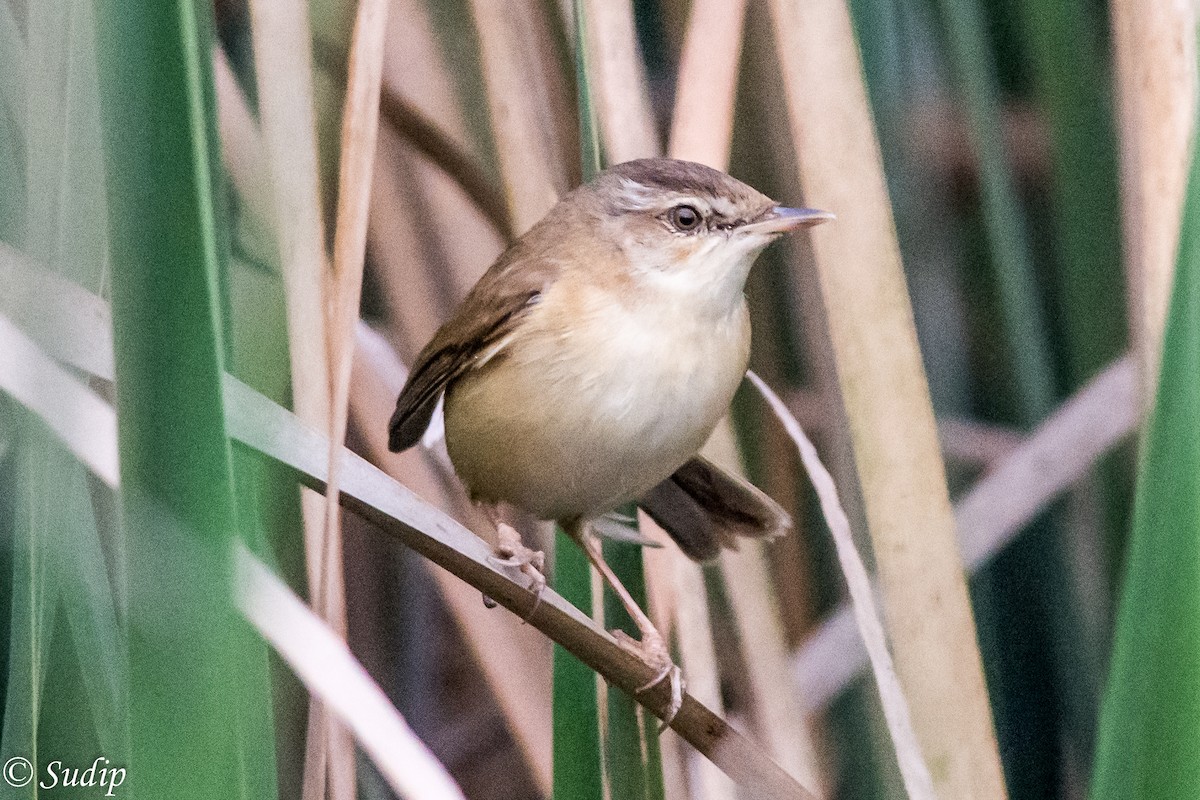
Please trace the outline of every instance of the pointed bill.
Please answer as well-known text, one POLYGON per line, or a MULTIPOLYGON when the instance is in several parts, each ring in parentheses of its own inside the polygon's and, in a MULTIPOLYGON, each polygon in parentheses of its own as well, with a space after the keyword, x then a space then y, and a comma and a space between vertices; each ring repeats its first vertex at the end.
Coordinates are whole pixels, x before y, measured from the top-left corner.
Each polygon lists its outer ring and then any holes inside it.
POLYGON ((829 212, 808 208, 794 208, 778 206, 769 211, 762 217, 741 227, 741 231, 767 235, 788 233, 801 227, 810 226, 835 219, 835 215, 829 212))

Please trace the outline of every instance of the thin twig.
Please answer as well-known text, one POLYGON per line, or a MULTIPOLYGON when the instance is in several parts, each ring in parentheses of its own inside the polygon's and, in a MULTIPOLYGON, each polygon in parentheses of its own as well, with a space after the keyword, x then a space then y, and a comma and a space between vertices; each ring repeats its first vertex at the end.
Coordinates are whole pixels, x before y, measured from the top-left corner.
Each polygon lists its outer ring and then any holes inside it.
POLYGON ((764 397, 796 446, 819 499, 821 509, 834 540, 836 551, 847 582, 859 631, 868 653, 881 698, 884 714, 893 743, 902 777, 910 800, 934 800, 935 795, 932 778, 925 762, 913 727, 908 704, 891 660, 886 637, 866 568, 854 544, 848 518, 840 503, 833 479, 820 460, 816 450, 783 402, 752 370, 746 375, 764 397))
POLYGON ((360 0, 352 36, 345 105, 343 113, 336 227, 334 237, 332 297, 329 304, 328 339, 330 391, 328 470, 330 484, 327 495, 322 580, 311 592, 319 608, 328 594, 343 594, 343 561, 340 531, 339 476, 340 460, 337 455, 345 440, 349 405, 348 397, 354 346, 354 326, 359 317, 372 174, 378 131, 379 102, 388 6, 386 0, 360 0))

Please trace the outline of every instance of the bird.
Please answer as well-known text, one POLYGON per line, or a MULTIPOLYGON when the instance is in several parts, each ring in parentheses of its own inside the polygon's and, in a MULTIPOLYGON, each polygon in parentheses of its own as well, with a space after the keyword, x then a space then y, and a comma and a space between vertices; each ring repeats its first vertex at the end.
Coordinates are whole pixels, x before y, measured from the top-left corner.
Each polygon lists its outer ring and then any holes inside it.
POLYGON ((782 206, 748 185, 716 169, 684 160, 649 158, 616 164, 564 196, 546 215, 505 250, 417 356, 389 422, 389 448, 398 453, 418 443, 442 401, 446 446, 454 469, 472 499, 486 511, 497 532, 496 559, 525 573, 536 597, 544 590, 544 554, 526 547, 498 510, 508 504, 541 519, 556 521, 581 548, 626 607, 642 638, 617 635, 618 641, 656 671, 643 691, 672 675, 672 708, 678 709, 680 682, 664 639, 605 562, 598 538, 621 536, 609 522, 614 510, 635 502, 692 559, 706 562, 743 537, 772 539, 791 528, 787 512, 752 484, 720 468, 698 453, 725 414, 749 364, 751 329, 744 289, 752 263, 767 245, 789 232, 834 218, 826 211, 782 206))

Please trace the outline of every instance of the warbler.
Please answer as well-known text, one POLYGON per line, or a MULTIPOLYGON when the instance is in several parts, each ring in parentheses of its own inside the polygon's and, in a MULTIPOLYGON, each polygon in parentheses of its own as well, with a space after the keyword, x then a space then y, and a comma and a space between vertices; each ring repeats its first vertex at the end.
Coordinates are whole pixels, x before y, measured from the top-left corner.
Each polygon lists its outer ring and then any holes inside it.
POLYGON ((655 683, 673 669, 665 641, 604 561, 597 537, 617 531, 604 517, 623 504, 636 503, 694 560, 708 560, 739 537, 775 537, 791 527, 787 513, 756 487, 718 468, 698 453, 726 411, 749 363, 751 328, 744 288, 752 264, 764 247, 787 232, 832 219, 832 214, 807 208, 787 208, 727 174, 693 162, 657 158, 617 164, 568 194, 497 259, 416 359, 389 424, 389 449, 401 452, 418 442, 443 397, 446 444, 453 466, 474 500, 484 506, 498 530, 497 555, 529 575, 534 592, 543 590, 544 554, 525 547, 514 529, 500 520, 498 506, 508 503, 544 520, 555 520, 578 543, 624 603, 642 633, 640 642, 617 637, 658 671, 655 683))

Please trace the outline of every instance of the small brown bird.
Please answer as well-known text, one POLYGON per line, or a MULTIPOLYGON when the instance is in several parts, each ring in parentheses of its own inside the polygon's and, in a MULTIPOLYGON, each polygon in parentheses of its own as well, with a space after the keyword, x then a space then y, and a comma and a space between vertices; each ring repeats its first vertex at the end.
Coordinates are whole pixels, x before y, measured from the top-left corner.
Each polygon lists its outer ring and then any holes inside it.
POLYGON ((743 290, 752 262, 765 246, 786 232, 833 218, 826 212, 782 207, 746 184, 701 164, 667 159, 642 159, 614 166, 569 194, 498 258, 417 358, 390 422, 390 450, 402 451, 420 440, 443 394, 446 443, 454 467, 475 501, 487 508, 499 534, 498 555, 530 576, 536 593, 544 586, 542 553, 524 548, 516 531, 499 520, 495 506, 505 502, 564 527, 621 598, 642 633, 641 643, 618 637, 660 673, 652 685, 674 670, 664 641, 603 560, 597 537, 613 530, 598 521, 624 503, 636 502, 694 560, 709 560, 738 537, 774 537, 791 527, 787 514, 758 489, 696 455, 726 411, 748 365, 751 326, 743 290))

